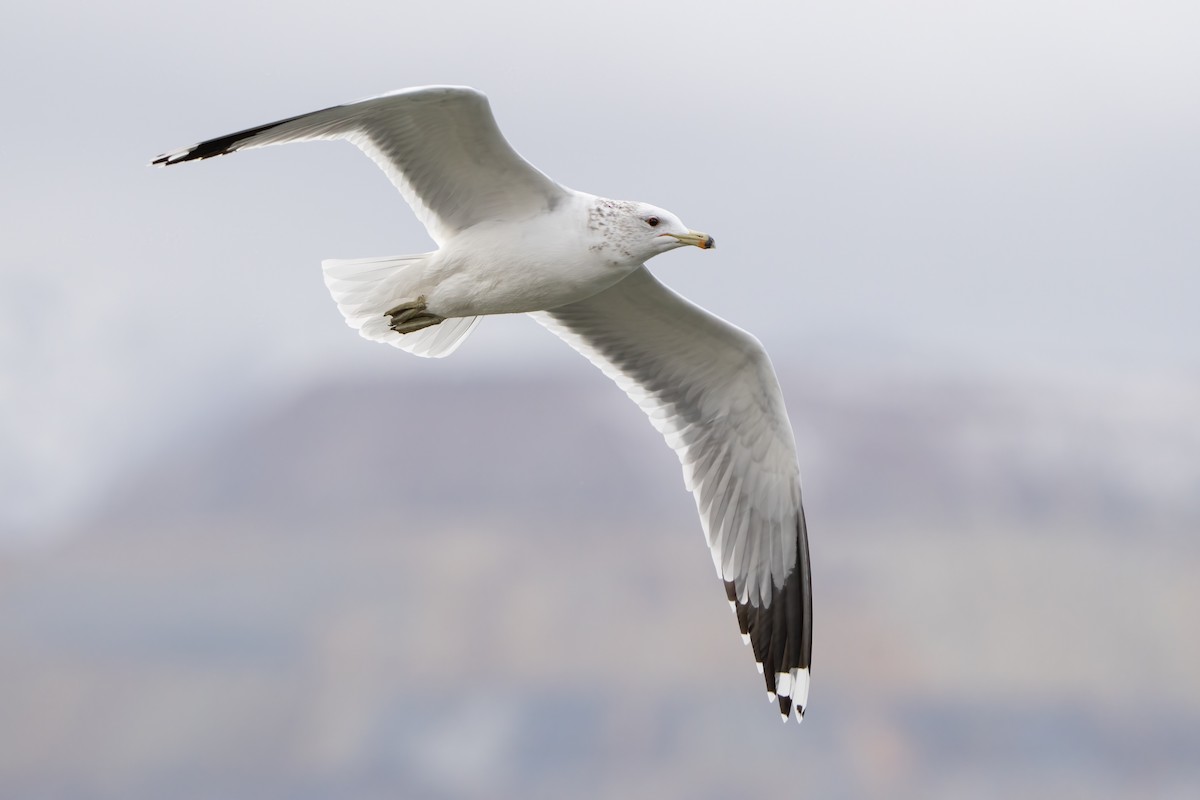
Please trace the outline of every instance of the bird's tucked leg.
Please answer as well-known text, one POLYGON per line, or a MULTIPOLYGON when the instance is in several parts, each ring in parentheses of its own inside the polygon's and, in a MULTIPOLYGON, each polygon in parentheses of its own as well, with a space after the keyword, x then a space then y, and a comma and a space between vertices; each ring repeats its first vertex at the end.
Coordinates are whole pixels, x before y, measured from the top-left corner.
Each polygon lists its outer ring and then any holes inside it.
POLYGON ((427 311, 427 306, 424 297, 419 297, 414 301, 407 301, 397 305, 385 312, 390 321, 389 327, 395 332, 403 334, 412 332, 441 323, 445 318, 427 311))

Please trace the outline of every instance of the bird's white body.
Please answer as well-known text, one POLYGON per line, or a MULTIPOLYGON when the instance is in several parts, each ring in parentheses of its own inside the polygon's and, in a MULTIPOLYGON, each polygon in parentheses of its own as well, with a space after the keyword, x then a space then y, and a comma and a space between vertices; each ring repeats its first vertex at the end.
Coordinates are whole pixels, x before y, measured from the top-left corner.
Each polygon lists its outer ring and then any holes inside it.
POLYGON ((412 284, 404 288, 398 296, 424 296, 430 311, 446 318, 541 311, 582 300, 610 287, 642 265, 643 258, 631 253, 623 253, 606 239, 602 230, 588 224, 604 199, 571 190, 549 213, 477 224, 446 239, 440 248, 413 267, 412 284))
POLYGON ((483 94, 465 87, 421 87, 309 113, 221 137, 158 157, 153 163, 166 165, 279 143, 318 139, 345 139, 357 145, 387 173, 439 246, 433 253, 323 262, 325 281, 348 324, 366 337, 427 357, 447 357, 465 340, 483 316, 526 312, 596 364, 640 406, 681 459, 686 486, 694 496, 712 558, 738 622, 785 720, 793 709, 802 717, 807 700, 811 643, 811 585, 806 531, 793 436, 778 383, 764 348, 751 335, 673 293, 650 274, 643 263, 663 252, 685 245, 712 248, 712 238, 690 230, 672 213, 646 204, 606 199, 561 187, 520 157, 503 139, 483 94))

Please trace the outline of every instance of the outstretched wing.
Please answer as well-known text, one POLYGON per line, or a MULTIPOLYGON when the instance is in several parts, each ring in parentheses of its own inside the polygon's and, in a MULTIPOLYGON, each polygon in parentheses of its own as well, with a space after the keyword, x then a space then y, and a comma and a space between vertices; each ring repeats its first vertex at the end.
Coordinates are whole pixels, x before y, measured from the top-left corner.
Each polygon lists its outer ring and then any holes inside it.
POLYGON ((238 150, 288 142, 324 139, 346 139, 360 148, 383 169, 439 245, 456 232, 485 220, 522 218, 551 209, 566 196, 566 190, 521 158, 503 138, 484 94, 466 87, 422 87, 407 89, 266 124, 210 140, 157 157, 151 163, 163 166, 231 153, 238 150))
POLYGON ((750 642, 770 693, 777 696, 785 720, 793 707, 801 719, 807 701, 811 647, 811 582, 807 539, 794 441, 778 382, 765 350, 754 337, 691 303, 660 284, 643 266, 609 289, 583 301, 531 315, 595 363, 639 404, 681 459, 686 485, 695 497, 706 539, 745 638, 750 642))

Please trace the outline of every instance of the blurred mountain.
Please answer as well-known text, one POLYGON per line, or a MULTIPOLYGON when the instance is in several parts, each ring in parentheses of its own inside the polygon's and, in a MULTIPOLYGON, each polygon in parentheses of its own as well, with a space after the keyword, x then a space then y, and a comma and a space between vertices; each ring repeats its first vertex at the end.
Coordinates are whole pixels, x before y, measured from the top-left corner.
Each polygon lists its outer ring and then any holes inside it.
POLYGON ((819 797, 1191 797, 1200 782, 1200 640, 1190 633, 1199 607, 1200 386, 990 381, 814 370, 783 374, 800 448, 812 540, 817 620, 813 694, 804 726, 781 728, 727 611, 674 457, 632 404, 602 376, 323 384, 173 449, 139 474, 126 476, 93 520, 52 547, 3 556, 0 571, 0 789, 12 797, 730 797, 801 793, 819 797))
MULTIPOLYGON (((205 522, 287 519, 316 526, 365 518, 432 519, 503 516, 513 522, 573 519, 655 521, 682 507, 682 485, 674 458, 637 409, 605 378, 584 374, 565 380, 546 378, 421 383, 383 382, 316 386, 257 417, 234 421, 193 446, 178 449, 129 480, 89 526, 128 530, 186 519, 205 522)), ((898 518, 943 523, 1064 521, 1120 536, 1136 521, 1142 533, 1190 538, 1200 527, 1200 385, 1115 386, 996 381, 825 373, 785 373, 783 382, 796 431, 810 512, 835 520, 888 523, 898 518)))

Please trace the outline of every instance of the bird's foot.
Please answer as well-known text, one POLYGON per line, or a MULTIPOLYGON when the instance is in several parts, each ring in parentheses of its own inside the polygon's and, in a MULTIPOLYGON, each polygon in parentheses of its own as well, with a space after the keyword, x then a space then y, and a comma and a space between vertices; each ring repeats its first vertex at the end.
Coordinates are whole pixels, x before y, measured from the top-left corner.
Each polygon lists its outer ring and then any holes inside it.
POLYGON ((401 334, 409 333, 441 323, 445 318, 427 311, 427 305, 423 296, 413 301, 404 302, 390 309, 383 314, 390 319, 389 327, 394 331, 401 334))

